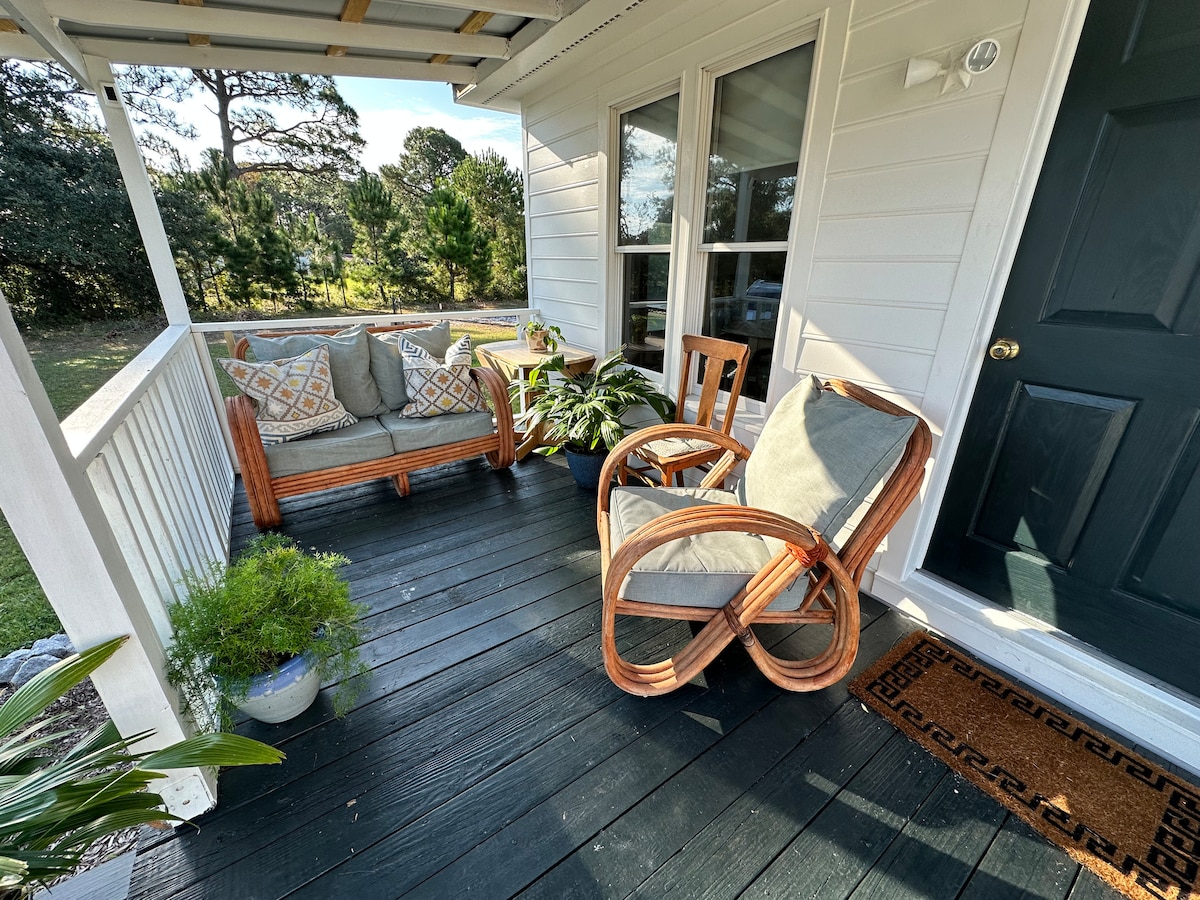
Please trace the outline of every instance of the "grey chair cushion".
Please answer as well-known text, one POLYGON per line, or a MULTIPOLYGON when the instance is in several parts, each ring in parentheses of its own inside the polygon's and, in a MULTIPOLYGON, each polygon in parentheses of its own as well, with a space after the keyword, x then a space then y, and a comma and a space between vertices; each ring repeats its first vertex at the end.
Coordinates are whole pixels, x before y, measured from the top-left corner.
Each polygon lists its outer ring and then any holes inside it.
POLYGON ((292 335, 276 338, 265 338, 254 335, 248 335, 249 346, 259 362, 295 357, 322 344, 328 345, 330 370, 335 396, 353 415, 360 418, 378 415, 390 411, 383 401, 378 387, 370 371, 371 356, 365 325, 359 325, 333 335, 292 335))
POLYGON ((264 447, 271 476, 278 477, 299 474, 386 457, 392 455, 392 441, 388 432, 376 418, 365 418, 352 425, 332 431, 314 434, 300 439, 264 447))
MULTIPOLYGON (((620 596, 626 600, 682 606, 718 608, 726 604, 772 556, 763 539, 756 535, 734 532, 709 532, 670 542, 655 549, 639 560, 621 587, 620 596)), ((610 537, 613 548, 619 547, 638 527, 669 511, 713 504, 738 504, 737 496, 732 492, 713 489, 677 488, 616 487, 610 496, 610 537)), ((778 597, 768 608, 772 610, 795 610, 803 600, 803 583, 794 585, 778 597)))
MULTIPOLYGON (((916 417, 896 417, 823 389, 815 375, 793 388, 771 413, 746 465, 743 494, 748 505, 775 512, 813 527, 831 540, 872 490, 899 459, 916 424, 916 417)), ((765 542, 772 553, 784 546, 782 542, 768 537, 765 542)))
POLYGON ((399 453, 428 448, 493 434, 495 430, 491 412, 470 412, 429 418, 404 417, 396 413, 389 413, 379 418, 380 423, 390 436, 394 453, 399 453))
POLYGON ((410 399, 407 393, 397 336, 400 332, 386 332, 382 334, 369 334, 368 341, 370 360, 370 370, 380 392, 383 403, 391 410, 399 410, 409 403, 410 399))

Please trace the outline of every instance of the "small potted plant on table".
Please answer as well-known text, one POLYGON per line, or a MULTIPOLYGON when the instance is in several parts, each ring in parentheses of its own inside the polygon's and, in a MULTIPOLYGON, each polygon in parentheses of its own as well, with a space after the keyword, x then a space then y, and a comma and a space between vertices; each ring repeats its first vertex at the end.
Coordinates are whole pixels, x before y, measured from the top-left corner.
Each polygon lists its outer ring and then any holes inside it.
POLYGON ((514 394, 524 386, 533 398, 529 405, 529 426, 545 424, 545 439, 552 444, 533 451, 546 455, 564 449, 571 472, 581 487, 595 490, 598 486, 599 474, 608 451, 624 437, 626 427, 621 418, 637 406, 649 406, 665 423, 673 420, 675 403, 640 372, 625 365, 622 349, 607 354, 593 370, 575 374, 565 374, 565 361, 561 355, 553 356, 530 372, 527 386, 517 382, 513 385, 514 394), (551 380, 551 372, 562 376, 551 380))
POLYGON ((258 535, 228 567, 216 565, 204 572, 184 575, 187 600, 173 604, 169 611, 175 637, 168 651, 167 678, 180 692, 185 708, 201 719, 215 688, 220 722, 209 723, 228 730, 234 707, 263 722, 281 722, 302 712, 313 702, 324 678, 339 682, 332 700, 339 715, 349 710, 362 686, 360 675, 367 671, 358 653, 359 618, 365 607, 349 600, 349 586, 337 570, 349 561, 338 554, 304 552, 291 539, 275 534, 258 535))
POLYGON ((525 336, 528 349, 532 352, 543 353, 554 352, 562 338, 562 333, 559 327, 547 324, 543 321, 532 317, 525 327, 525 336))

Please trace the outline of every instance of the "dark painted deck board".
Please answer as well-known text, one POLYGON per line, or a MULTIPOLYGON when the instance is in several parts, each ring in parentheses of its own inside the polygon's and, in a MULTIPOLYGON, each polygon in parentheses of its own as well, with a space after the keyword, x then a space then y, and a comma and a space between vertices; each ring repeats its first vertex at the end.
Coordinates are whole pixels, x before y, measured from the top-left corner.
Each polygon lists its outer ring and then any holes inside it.
MULTIPOLYGON (((399 499, 386 480, 284 501, 285 531, 305 545, 345 553, 354 597, 367 604, 363 653, 371 668, 365 693, 347 717, 335 720, 326 697, 295 721, 271 727, 247 721, 239 730, 281 746, 290 758, 280 767, 228 771, 221 776, 221 804, 192 830, 146 838, 134 869, 132 898, 421 897, 730 897, 734 896, 911 897, 998 896, 1108 897, 1108 889, 906 740, 848 696, 845 682, 813 695, 788 695, 765 681, 737 646, 724 653, 699 682, 660 699, 633 698, 615 689, 604 676, 599 649, 599 555, 594 530, 594 496, 576 489, 560 460, 535 459, 498 474, 474 459, 413 475, 413 495, 399 499)), ((665 656, 691 636, 684 624, 621 619, 621 642, 636 655, 665 656)), ((914 626, 866 597, 859 672, 914 626)), ((812 630, 771 627, 760 636, 785 651, 813 643, 812 630)), ((233 509, 236 546, 255 534, 241 493, 233 509)))

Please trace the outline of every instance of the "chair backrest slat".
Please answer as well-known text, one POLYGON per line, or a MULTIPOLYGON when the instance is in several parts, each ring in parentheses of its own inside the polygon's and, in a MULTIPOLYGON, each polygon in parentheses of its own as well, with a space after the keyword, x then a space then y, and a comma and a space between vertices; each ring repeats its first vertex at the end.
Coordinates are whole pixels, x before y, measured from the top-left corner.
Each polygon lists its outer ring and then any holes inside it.
POLYGON ((705 427, 714 427, 712 424, 726 363, 731 362, 735 363, 727 407, 719 430, 728 435, 731 431, 734 415, 744 380, 749 353, 749 345, 705 336, 686 334, 682 339, 684 357, 677 400, 676 422, 683 423, 684 401, 690 391, 693 356, 705 357, 704 374, 695 424, 705 427))

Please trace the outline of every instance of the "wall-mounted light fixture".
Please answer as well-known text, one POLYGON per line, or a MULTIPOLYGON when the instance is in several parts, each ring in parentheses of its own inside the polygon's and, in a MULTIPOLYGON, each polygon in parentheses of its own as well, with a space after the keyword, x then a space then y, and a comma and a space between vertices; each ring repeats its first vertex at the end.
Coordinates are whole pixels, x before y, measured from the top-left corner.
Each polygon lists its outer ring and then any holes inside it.
POLYGON ((995 39, 982 39, 974 44, 959 57, 950 56, 951 61, 933 58, 914 57, 909 59, 906 69, 904 83, 906 89, 932 80, 938 77, 945 77, 939 95, 966 90, 970 85, 973 76, 981 74, 991 68, 999 57, 1000 45, 995 39))

